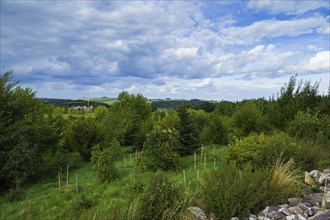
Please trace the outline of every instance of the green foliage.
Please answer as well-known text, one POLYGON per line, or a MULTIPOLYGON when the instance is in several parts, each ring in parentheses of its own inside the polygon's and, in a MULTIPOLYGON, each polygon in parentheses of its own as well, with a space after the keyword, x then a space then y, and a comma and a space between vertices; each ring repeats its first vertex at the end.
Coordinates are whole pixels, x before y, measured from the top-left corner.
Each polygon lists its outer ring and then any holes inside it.
POLYGON ((222 101, 218 103, 217 103, 214 111, 217 115, 228 116, 230 117, 234 113, 236 108, 236 104, 232 102, 226 101, 222 101))
POLYGON ((105 122, 107 129, 112 137, 117 139, 122 145, 133 145, 137 147, 137 148, 141 148, 146 137, 146 135, 149 131, 148 120, 151 114, 151 107, 148 103, 146 98, 140 94, 136 95, 131 95, 126 92, 121 92, 118 97, 118 101, 113 104, 109 110, 109 114, 105 122))
POLYGON ((268 205, 275 205, 286 201, 288 197, 297 195, 299 189, 296 185, 297 176, 296 171, 292 166, 287 166, 283 169, 283 164, 273 168, 261 169, 253 171, 247 167, 241 170, 234 166, 228 165, 214 170, 204 178, 207 180, 202 188, 203 199, 210 211, 216 215, 217 219, 229 219, 234 216, 238 217, 241 219, 248 216, 250 212, 254 213, 258 212, 268 205), (280 173, 285 174, 290 176, 278 175, 280 173), (287 180, 282 180, 284 176, 287 180))
POLYGON ((241 107, 237 109, 233 115, 233 118, 234 124, 244 135, 248 135, 252 132, 258 132, 262 130, 262 124, 261 126, 262 118, 262 114, 258 108, 256 107, 254 103, 250 102, 246 102, 241 107))
POLYGON ((116 156, 111 148, 105 148, 100 154, 99 158, 97 162, 97 171, 99 178, 102 182, 107 183, 116 180, 119 176, 119 174, 115 166, 115 158, 116 156))
POLYGON ((159 111, 159 110, 152 113, 152 122, 154 127, 158 126, 164 128, 164 129, 171 128, 175 127, 176 124, 178 124, 179 118, 176 110, 167 110, 159 111))
POLYGON ((202 137, 203 143, 220 144, 227 144, 228 142, 228 128, 226 123, 226 119, 228 122, 228 117, 223 116, 219 116, 214 112, 209 115, 207 123, 204 127, 202 133, 202 137))
POLYGON ((323 115, 306 113, 299 111, 296 115, 294 119, 290 122, 287 130, 290 135, 302 139, 317 140, 318 142, 322 142, 330 141, 330 116, 328 115, 323 115))
POLYGON ((178 127, 180 144, 178 150, 179 154, 182 155, 187 155, 192 154, 199 149, 200 145, 200 141, 198 131, 196 125, 193 121, 187 109, 187 105, 182 105, 178 111, 179 115, 179 122, 178 127))
POLYGON ((147 139, 144 145, 143 158, 143 163, 147 169, 154 171, 161 170, 172 170, 177 168, 179 156, 176 151, 176 147, 179 145, 176 129, 163 129, 159 127, 156 127, 148 134, 147 139))
POLYGON ((70 128, 67 132, 66 138, 69 145, 73 149, 79 152, 84 160, 89 161, 91 158, 91 151, 93 146, 100 143, 104 138, 104 132, 103 128, 100 123, 98 123, 95 119, 89 118, 79 118, 75 121, 74 121, 70 128))
POLYGON ((17 182, 23 183, 29 179, 32 175, 36 174, 41 166, 42 157, 47 150, 57 145, 61 136, 62 128, 57 118, 46 114, 47 109, 41 101, 35 98, 35 94, 28 88, 24 89, 18 86, 18 82, 12 82, 12 72, 7 72, 0 76, 0 147, 0 177, 1 187, 7 188, 15 186, 17 182))
POLYGON ((304 170, 311 170, 317 168, 324 158, 324 152, 316 145, 311 147, 309 143, 303 143, 292 137, 284 133, 275 133, 269 137, 263 134, 252 134, 236 142, 229 145, 228 150, 226 154, 227 160, 235 164, 239 167, 242 168, 248 165, 255 169, 262 167, 269 167, 276 162, 277 158, 283 158, 286 162, 291 158, 293 158, 298 167, 304 170))
MULTIPOLYGON (((150 178, 149 183, 146 188, 141 197, 140 212, 139 210, 140 216, 138 217, 142 220, 157 219, 162 219, 167 211, 173 208, 181 204, 183 199, 182 195, 180 191, 168 178, 164 173, 157 172, 150 178)), ((180 211, 179 207, 176 212, 180 211)))
POLYGON ((318 91, 319 83, 312 85, 310 81, 306 81, 304 84, 302 81, 297 82, 297 76, 293 76, 295 77, 291 77, 289 83, 282 87, 276 101, 273 97, 267 109, 267 116, 268 120, 275 128, 282 129, 286 128, 292 119, 293 120, 298 111, 306 112, 308 109, 311 113, 315 113, 322 109, 321 104, 322 98, 318 95, 318 91))

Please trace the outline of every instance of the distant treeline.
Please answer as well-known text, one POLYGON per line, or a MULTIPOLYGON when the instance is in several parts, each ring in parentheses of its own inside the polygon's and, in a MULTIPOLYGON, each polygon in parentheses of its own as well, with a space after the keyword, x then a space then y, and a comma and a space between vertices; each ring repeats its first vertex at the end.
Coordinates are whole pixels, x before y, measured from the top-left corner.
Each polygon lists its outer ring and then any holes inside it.
POLYGON ((186 104, 190 107, 197 110, 203 110, 207 112, 211 112, 215 109, 216 103, 215 103, 208 101, 196 99, 192 99, 190 100, 167 100, 153 101, 151 104, 152 107, 156 109, 175 109, 175 110, 179 109, 182 104, 186 104))
MULTIPOLYGON (((86 106, 88 105, 88 101, 86 100, 81 100, 63 99, 43 98, 39 99, 48 104, 49 104, 62 107, 67 108, 78 106, 86 106)), ((109 105, 105 103, 101 103, 92 101, 89 101, 89 106, 93 106, 94 108, 100 106, 110 107, 109 106, 109 105)))

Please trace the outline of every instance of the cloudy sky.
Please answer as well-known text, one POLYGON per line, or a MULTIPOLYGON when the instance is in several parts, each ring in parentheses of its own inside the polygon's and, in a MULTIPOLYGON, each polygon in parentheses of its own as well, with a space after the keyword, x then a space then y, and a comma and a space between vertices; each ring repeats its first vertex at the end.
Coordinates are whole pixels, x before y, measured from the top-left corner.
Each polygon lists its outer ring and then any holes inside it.
POLYGON ((282 85, 289 80, 290 76, 297 74, 299 79, 320 81, 320 93, 326 93, 329 85, 330 59, 330 21, 328 0, 306 0, 292 1, 288 0, 218 1, 101 1, 91 0, 41 1, 1 0, 1 51, 0 62, 1 74, 8 70, 13 70, 15 78, 21 80, 21 85, 33 88, 39 97, 73 98, 106 96, 115 97, 123 90, 133 93, 140 93, 150 98, 196 98, 214 100, 240 100, 248 98, 267 97, 277 93, 282 85))

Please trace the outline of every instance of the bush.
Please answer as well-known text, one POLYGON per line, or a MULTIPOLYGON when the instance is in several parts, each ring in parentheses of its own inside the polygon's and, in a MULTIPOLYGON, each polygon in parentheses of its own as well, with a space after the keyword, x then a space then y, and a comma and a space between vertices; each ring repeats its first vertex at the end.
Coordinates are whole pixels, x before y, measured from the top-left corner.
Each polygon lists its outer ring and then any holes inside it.
POLYGON ((87 161, 90 161, 91 157, 91 151, 93 146, 100 143, 104 139, 103 130, 103 129, 99 122, 94 119, 90 118, 78 118, 72 125, 70 129, 68 129, 66 136, 68 144, 74 149, 78 152, 79 152, 82 158, 87 161))
POLYGON ((278 163, 272 168, 264 168, 253 171, 249 168, 239 169, 232 165, 226 165, 219 169, 214 170, 204 178, 207 180, 202 188, 203 199, 209 211, 216 215, 216 219, 229 219, 235 216, 241 218, 247 217, 250 212, 254 213, 258 212, 268 205, 276 205, 285 201, 291 196, 295 196, 299 190, 296 184, 297 176, 297 172, 290 162, 289 164, 283 163, 278 163))
POLYGON ((118 178, 120 176, 119 175, 114 163, 115 162, 115 158, 111 148, 105 148, 100 154, 97 163, 97 170, 99 178, 102 182, 107 183, 112 181, 118 178))
POLYGON ((263 120, 263 117, 261 112, 253 103, 249 102, 247 102, 233 114, 233 120, 235 125, 245 136, 251 133, 252 132, 259 132, 263 130, 264 125, 262 124, 263 120))
POLYGON ((147 136, 147 139, 144 145, 143 157, 142 161, 146 168, 153 171, 162 170, 171 170, 175 169, 178 165, 179 156, 176 152, 176 148, 178 145, 178 140, 177 133, 175 129, 162 129, 159 127, 155 127, 153 131, 147 136))
POLYGON ((182 209, 178 208, 182 203, 182 195, 179 189, 173 185, 165 174, 161 172, 156 172, 151 178, 144 192, 141 196, 141 202, 139 211, 141 220, 157 219, 161 219, 165 217, 164 214, 165 212, 167 216, 169 211, 178 213, 182 209))
POLYGON ((318 169, 320 163, 323 159, 322 152, 318 145, 311 146, 310 144, 301 142, 294 138, 284 133, 275 133, 269 137, 263 134, 252 134, 234 143, 229 145, 226 155, 227 160, 240 168, 242 168, 248 165, 255 169, 262 167, 271 167, 276 162, 279 157, 287 161, 291 158, 293 158, 298 167, 304 170, 318 169))
POLYGON ((319 142, 326 142, 330 140, 330 117, 327 115, 309 114, 311 113, 298 112, 295 117, 289 124, 288 129, 287 129, 289 134, 298 138, 304 139, 315 140, 319 142))

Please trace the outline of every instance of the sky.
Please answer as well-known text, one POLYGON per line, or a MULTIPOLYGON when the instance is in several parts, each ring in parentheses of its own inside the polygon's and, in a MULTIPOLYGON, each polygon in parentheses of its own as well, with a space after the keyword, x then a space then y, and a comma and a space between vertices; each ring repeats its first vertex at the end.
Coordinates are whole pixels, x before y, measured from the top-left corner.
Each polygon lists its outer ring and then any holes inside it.
POLYGON ((319 90, 321 95, 327 93, 330 81, 330 4, 328 0, 304 0, 292 1, 288 0, 202 1, 126 1, 68 0, 40 1, 1 0, 0 66, 1 74, 13 69, 15 79, 21 80, 20 86, 32 88, 40 98, 52 98, 115 97, 124 90, 135 94, 139 93, 149 98, 156 98, 222 100, 238 100, 263 97, 267 98, 278 93, 283 85, 289 81, 290 77, 298 74, 298 79, 320 83, 319 90))

